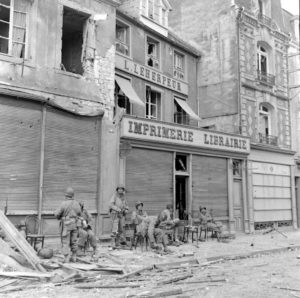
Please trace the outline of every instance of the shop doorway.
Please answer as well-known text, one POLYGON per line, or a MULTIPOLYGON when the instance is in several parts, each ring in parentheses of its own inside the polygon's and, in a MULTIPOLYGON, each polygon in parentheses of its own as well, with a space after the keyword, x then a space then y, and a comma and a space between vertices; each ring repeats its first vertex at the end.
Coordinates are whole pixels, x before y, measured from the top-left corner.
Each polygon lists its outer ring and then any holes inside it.
POLYGON ((177 176, 176 174, 175 183, 176 184, 175 197, 176 201, 175 202, 176 211, 180 220, 187 220, 188 218, 188 210, 187 197, 187 193, 188 177, 186 176, 177 176))
POLYGON ((243 231, 244 229, 244 225, 243 206, 242 187, 242 181, 238 179, 234 179, 233 196, 233 204, 235 224, 235 230, 238 231, 243 231))

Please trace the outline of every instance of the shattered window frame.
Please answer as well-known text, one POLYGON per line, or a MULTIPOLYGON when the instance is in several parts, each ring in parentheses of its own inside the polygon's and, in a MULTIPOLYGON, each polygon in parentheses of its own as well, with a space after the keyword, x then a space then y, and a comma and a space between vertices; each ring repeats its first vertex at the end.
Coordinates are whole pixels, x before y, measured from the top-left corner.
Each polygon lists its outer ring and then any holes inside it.
POLYGON ((149 36, 146 36, 146 65, 153 68, 160 70, 160 42, 157 40, 149 36))

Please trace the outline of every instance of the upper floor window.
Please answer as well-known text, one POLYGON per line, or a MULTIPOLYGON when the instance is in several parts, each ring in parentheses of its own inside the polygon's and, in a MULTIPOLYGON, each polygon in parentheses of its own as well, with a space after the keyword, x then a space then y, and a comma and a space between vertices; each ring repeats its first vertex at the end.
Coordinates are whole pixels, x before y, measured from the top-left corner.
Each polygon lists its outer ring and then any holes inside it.
POLYGON ((115 99, 115 110, 117 107, 125 109, 126 114, 131 114, 131 106, 130 101, 129 99, 121 89, 119 85, 116 82, 115 85, 115 93, 114 91, 115 99))
POLYGON ((267 52, 265 48, 263 46, 259 45, 258 44, 257 55, 257 62, 258 70, 264 73, 267 73, 268 68, 267 67, 267 52))
POLYGON ((259 137, 259 142, 261 143, 273 145, 277 146, 278 144, 278 138, 276 135, 276 121, 274 111, 274 109, 272 105, 268 103, 261 103, 259 106, 259 121, 258 125, 259 137))
POLYGON ((183 80, 185 79, 185 56, 182 54, 176 51, 174 51, 174 59, 173 63, 174 65, 174 69, 173 74, 174 72, 174 77, 178 79, 183 80))
POLYGON ((160 57, 160 49, 159 42, 151 38, 152 37, 147 37, 146 54, 146 64, 151 67, 159 69, 160 65, 159 63, 160 57))
POLYGON ((68 7, 63 7, 63 20, 62 37, 61 60, 61 68, 66 71, 73 73, 82 75, 84 71, 82 63, 83 57, 88 54, 94 55, 90 52, 94 50, 91 48, 96 46, 92 44, 91 34, 93 32, 88 28, 93 26, 92 19, 90 24, 88 18, 89 16, 76 10, 72 9, 68 7), (83 48, 84 38, 85 40, 85 45, 90 49, 83 48))
POLYGON ((22 58, 26 58, 27 54, 28 26, 28 16, 30 1, 22 0, 0 0, 0 53, 7 54, 15 57, 22 58))
POLYGON ((116 25, 116 51, 125 55, 129 56, 130 54, 130 27, 127 25, 117 20, 116 25))
POLYGON ((161 116, 161 93, 157 91, 152 89, 151 87, 147 86, 146 89, 146 118, 151 119, 160 120, 161 116))
POLYGON ((270 111, 268 107, 262 104, 259 107, 259 132, 264 135, 269 135, 271 130, 271 124, 270 111))
POLYGON ((175 104, 174 109, 175 107, 174 116, 174 121, 175 123, 188 125, 189 123, 189 116, 186 112, 175 100, 174 103, 175 104))
POLYGON ((274 72, 272 70, 272 52, 270 48, 265 45, 260 44, 262 43, 258 43, 257 48, 257 70, 258 80, 262 83, 269 85, 274 85, 275 83, 275 76, 270 73, 274 72))
POLYGON ((166 27, 168 26, 168 13, 171 8, 170 3, 166 0, 143 0, 142 3, 142 10, 144 15, 150 19, 166 27))

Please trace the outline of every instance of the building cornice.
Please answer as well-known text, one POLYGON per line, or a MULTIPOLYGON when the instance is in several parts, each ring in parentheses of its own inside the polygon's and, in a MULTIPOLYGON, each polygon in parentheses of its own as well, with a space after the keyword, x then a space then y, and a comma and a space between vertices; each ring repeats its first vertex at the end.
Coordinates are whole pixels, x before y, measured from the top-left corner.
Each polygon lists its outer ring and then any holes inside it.
POLYGON ((292 156, 296 154, 296 151, 289 150, 287 149, 283 149, 278 147, 266 145, 263 144, 251 143, 250 146, 251 149, 274 152, 284 154, 290 155, 292 156))

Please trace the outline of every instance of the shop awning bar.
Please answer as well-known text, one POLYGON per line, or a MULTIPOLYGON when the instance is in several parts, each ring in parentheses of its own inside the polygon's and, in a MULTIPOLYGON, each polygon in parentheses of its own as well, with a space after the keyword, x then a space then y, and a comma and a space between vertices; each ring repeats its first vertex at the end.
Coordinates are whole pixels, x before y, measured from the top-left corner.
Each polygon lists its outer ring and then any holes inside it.
POLYGON ((132 104, 136 104, 144 107, 145 105, 145 104, 139 97, 136 93, 131 84, 129 80, 124 79, 118 76, 117 75, 115 79, 120 88, 125 94, 129 99, 132 104))
POLYGON ((176 101, 180 106, 190 117, 191 118, 195 120, 199 121, 202 119, 199 116, 194 113, 194 112, 185 101, 177 98, 175 98, 176 101))

